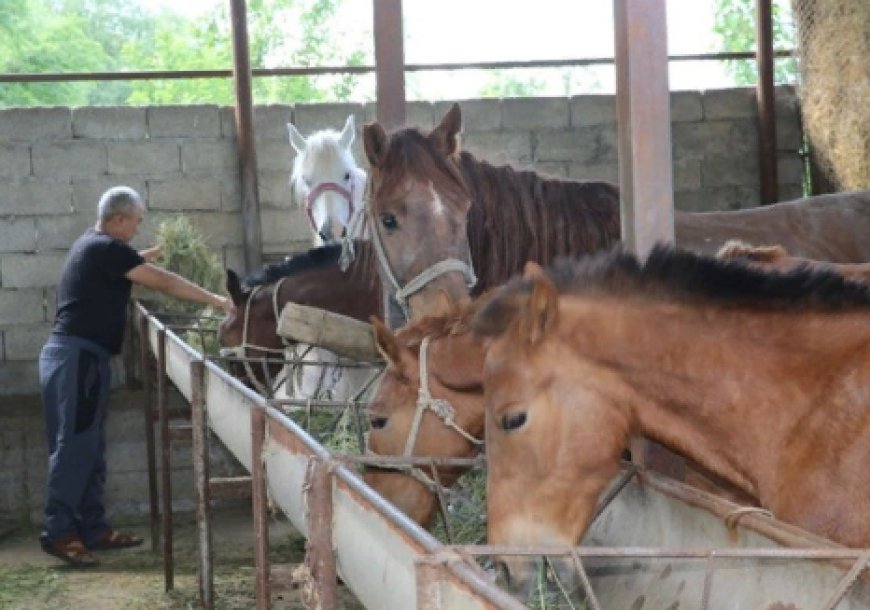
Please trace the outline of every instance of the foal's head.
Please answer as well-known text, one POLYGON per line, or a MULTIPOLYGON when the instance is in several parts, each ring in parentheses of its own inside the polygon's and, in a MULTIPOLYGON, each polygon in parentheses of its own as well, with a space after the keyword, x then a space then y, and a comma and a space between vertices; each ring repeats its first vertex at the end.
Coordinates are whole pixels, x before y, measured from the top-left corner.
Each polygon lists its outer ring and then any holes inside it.
MULTIPOLYGON (((480 439, 483 427, 482 372, 482 347, 467 330, 465 316, 457 310, 452 315, 424 319, 394 334, 377 319, 373 319, 377 347, 388 364, 383 378, 369 408, 370 432, 367 446, 374 454, 390 456, 470 457, 479 446, 469 438, 480 439), (426 360, 421 367, 421 344, 426 341, 426 360), (427 387, 434 401, 430 400, 421 389, 427 387), (453 427, 446 420, 448 413, 453 421, 453 427)), ((368 484, 423 526, 430 525, 437 506, 430 480, 435 479, 444 487, 450 486, 465 468, 439 467, 434 478, 430 468, 423 466, 412 474, 379 468, 369 469, 365 477, 368 484)))
MULTIPOLYGON (((380 239, 396 284, 387 276, 383 280, 393 291, 405 286, 436 262, 452 259, 469 263, 467 220, 472 198, 458 165, 461 118, 459 106, 454 104, 436 128, 427 134, 413 128, 403 129, 388 136, 379 123, 367 124, 364 129, 364 148, 371 167, 367 213, 376 239, 380 239)), ((409 297, 411 312, 433 312, 432 302, 443 289, 456 303, 468 298, 468 279, 462 271, 452 270, 436 277, 423 290, 409 297)))
MULTIPOLYGON (((238 348, 237 357, 243 358, 280 360, 281 340, 276 332, 277 322, 273 306, 273 298, 274 284, 253 287, 243 286, 234 270, 228 269, 226 273, 226 289, 236 307, 234 312, 226 317, 221 323, 218 330, 218 341, 223 349, 238 348)), ((266 365, 261 362, 248 364, 254 379, 240 360, 230 360, 229 367, 230 373, 241 379, 248 385, 254 387, 258 384, 268 386, 270 380, 274 379, 283 365, 278 362, 270 362, 266 365)))

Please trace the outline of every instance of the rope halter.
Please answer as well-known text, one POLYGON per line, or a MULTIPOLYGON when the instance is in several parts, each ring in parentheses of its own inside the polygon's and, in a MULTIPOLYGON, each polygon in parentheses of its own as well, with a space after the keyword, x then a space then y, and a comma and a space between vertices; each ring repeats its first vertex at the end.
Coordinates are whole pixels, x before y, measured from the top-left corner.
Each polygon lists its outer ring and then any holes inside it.
POLYGON ((335 182, 325 181, 318 184, 307 194, 305 212, 313 229, 317 234, 319 230, 314 220, 312 209, 315 202, 320 196, 327 192, 335 192, 345 198, 348 204, 348 216, 345 222, 345 227, 348 227, 354 216, 355 211, 354 200, 353 201, 355 184, 353 178, 351 178, 350 190, 335 182))

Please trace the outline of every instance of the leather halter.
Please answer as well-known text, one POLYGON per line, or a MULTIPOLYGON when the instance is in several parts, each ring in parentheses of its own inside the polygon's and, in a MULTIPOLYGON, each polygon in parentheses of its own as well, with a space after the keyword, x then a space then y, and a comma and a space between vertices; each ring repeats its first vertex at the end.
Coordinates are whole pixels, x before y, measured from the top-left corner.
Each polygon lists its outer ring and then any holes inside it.
POLYGON ((372 181, 370 180, 366 199, 365 212, 372 226, 371 237, 379 264, 394 291, 394 297, 401 308, 406 319, 410 319, 410 312, 408 304, 409 297, 418 292, 435 279, 447 273, 456 272, 462 273, 469 290, 478 282, 472 264, 455 258, 448 258, 433 264, 402 286, 393 272, 384 248, 378 224, 375 218, 369 200, 371 195, 372 181))
MULTIPOLYGON (((455 421, 455 409, 448 400, 433 397, 429 389, 428 376, 428 349, 431 337, 427 336, 421 341, 419 358, 420 384, 414 417, 405 445, 402 457, 411 457, 416 443, 424 412, 428 410, 438 417, 445 426, 453 430, 474 446, 483 446, 484 440, 476 437, 460 426, 455 421)), ((398 470, 404 472, 425 486, 435 494, 443 487, 434 480, 420 468, 416 466, 396 465, 377 465, 378 468, 398 470)), ((380 455, 368 450, 367 454, 375 456, 380 455)))
MULTIPOLYGON (((221 357, 234 357, 240 360, 248 380, 263 396, 271 396, 272 391, 259 381, 253 371, 247 358, 247 349, 255 349, 267 354, 274 353, 281 354, 283 360, 286 345, 279 349, 266 347, 248 343, 247 339, 251 304, 256 294, 262 289, 264 285, 258 285, 251 291, 246 300, 244 313, 241 343, 237 346, 221 348, 219 352, 221 357)), ((283 277, 275 283, 272 294, 272 303, 273 311, 277 325, 280 314, 277 300, 280 289, 287 277, 283 277)), ((281 337, 282 344, 286 341, 281 337)))
POLYGON ((349 208, 348 217, 344 226, 348 226, 355 213, 355 207, 353 202, 355 183, 352 175, 351 178, 350 190, 335 182, 327 181, 317 184, 308 194, 306 198, 306 205, 305 210, 310 223, 315 232, 319 231, 314 220, 312 210, 314 202, 323 194, 327 192, 333 192, 337 193, 347 200, 349 208))

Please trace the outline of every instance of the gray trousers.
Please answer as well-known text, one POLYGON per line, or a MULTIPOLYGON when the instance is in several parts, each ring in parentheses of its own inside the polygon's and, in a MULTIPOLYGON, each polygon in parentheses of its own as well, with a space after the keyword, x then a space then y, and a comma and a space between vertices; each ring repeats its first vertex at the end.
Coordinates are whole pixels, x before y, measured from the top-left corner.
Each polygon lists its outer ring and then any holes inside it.
POLYGON ((103 498, 106 475, 105 450, 106 446, 105 429, 111 377, 108 352, 90 341, 74 337, 52 335, 41 351, 39 369, 49 456, 44 524, 41 540, 44 545, 62 536, 77 535, 89 546, 97 542, 109 527, 106 521, 103 498))

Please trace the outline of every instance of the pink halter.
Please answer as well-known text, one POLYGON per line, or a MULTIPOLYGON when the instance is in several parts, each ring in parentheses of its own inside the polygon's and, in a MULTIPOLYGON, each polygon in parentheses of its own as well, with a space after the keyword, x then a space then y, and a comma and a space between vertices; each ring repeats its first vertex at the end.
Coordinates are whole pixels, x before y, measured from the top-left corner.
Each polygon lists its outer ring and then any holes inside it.
POLYGON ((316 233, 318 229, 315 224, 312 213, 312 207, 314 202, 319 196, 328 191, 336 192, 345 198, 349 205, 349 212, 346 224, 347 227, 354 215, 355 210, 353 201, 354 183, 353 177, 351 177, 351 183, 350 190, 335 182, 322 182, 318 184, 309 192, 306 202, 306 213, 310 223, 316 233))

